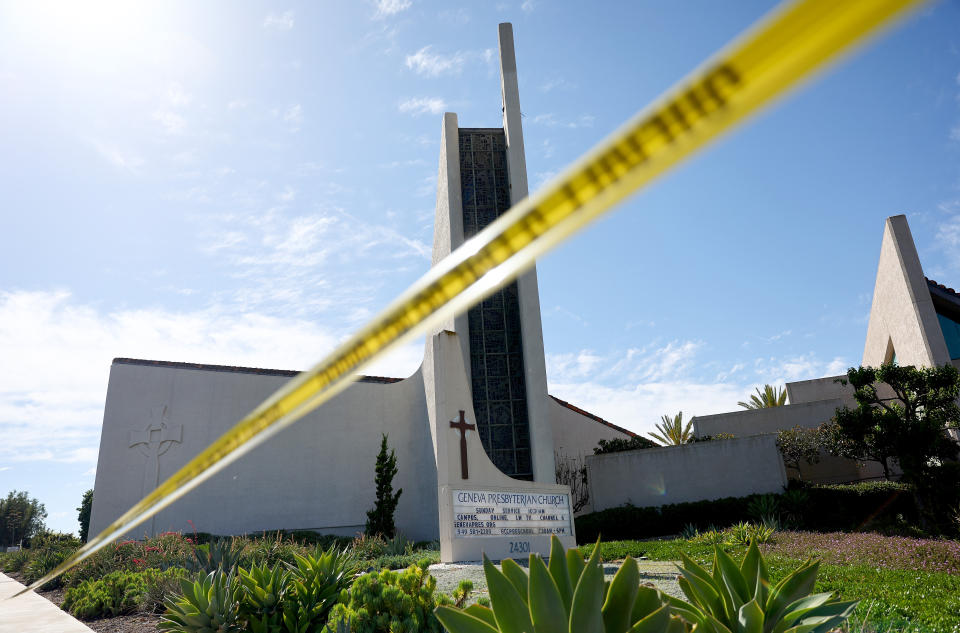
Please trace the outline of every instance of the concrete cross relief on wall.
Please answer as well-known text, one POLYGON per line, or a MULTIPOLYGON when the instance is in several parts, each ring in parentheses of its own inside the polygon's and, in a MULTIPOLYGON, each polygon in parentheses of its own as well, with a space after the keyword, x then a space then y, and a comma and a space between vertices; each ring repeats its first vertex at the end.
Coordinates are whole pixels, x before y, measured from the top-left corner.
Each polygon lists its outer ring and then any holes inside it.
POLYGON ((182 443, 182 425, 171 426, 167 424, 167 406, 162 406, 151 409, 151 421, 143 431, 131 431, 129 447, 135 448, 143 455, 147 457, 142 494, 144 495, 157 487, 159 483, 159 458, 167 452, 174 443, 182 443))

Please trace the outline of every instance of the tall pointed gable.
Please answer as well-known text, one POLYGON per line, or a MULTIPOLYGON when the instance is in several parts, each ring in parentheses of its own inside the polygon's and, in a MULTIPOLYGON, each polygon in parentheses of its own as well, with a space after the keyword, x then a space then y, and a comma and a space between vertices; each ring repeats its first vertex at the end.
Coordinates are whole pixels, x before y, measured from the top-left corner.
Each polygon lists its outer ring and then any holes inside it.
POLYGON ((924 275, 908 223, 904 215, 896 215, 886 220, 862 364, 866 366, 875 366, 891 361, 894 356, 899 365, 936 366, 950 363, 950 357, 940 328, 928 285, 924 275))

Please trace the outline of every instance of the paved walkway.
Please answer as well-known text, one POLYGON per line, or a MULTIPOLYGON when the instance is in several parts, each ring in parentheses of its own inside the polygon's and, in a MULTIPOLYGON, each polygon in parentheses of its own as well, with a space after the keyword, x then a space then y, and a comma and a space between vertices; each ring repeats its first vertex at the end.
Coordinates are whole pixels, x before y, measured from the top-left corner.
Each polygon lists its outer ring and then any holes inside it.
POLYGON ((10 599, 25 586, 0 572, 0 633, 94 633, 91 629, 46 599, 32 592, 10 599))

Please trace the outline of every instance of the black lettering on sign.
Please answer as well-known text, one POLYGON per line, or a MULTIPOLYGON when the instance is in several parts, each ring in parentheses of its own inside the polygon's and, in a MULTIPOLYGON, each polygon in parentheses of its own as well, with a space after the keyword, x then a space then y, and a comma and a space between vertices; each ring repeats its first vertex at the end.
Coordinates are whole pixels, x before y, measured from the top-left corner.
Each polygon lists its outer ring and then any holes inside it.
POLYGON ((530 542, 510 542, 510 550, 509 550, 511 554, 518 553, 530 553, 530 542))

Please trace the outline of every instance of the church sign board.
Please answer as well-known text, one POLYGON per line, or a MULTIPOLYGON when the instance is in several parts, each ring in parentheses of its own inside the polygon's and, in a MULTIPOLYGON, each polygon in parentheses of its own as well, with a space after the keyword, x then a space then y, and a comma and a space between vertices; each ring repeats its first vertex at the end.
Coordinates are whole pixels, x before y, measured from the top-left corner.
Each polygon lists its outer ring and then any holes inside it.
POLYGON ((569 493, 535 493, 499 490, 473 490, 455 489, 451 492, 454 515, 453 538, 460 539, 508 538, 509 555, 524 554, 531 552, 531 539, 554 536, 571 538, 572 532, 569 493))

